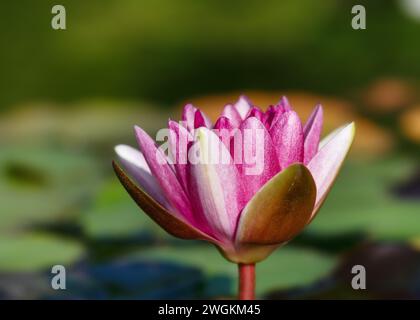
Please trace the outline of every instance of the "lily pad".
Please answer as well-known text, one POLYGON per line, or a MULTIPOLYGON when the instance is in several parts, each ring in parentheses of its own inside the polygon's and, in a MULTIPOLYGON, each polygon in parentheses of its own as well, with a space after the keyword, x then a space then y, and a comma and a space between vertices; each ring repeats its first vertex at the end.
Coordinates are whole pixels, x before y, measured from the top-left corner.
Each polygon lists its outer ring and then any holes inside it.
POLYGON ((88 147, 103 147, 107 149, 133 136, 133 126, 137 124, 149 131, 154 131, 166 125, 167 116, 163 116, 164 108, 146 103, 96 99, 91 99, 66 106, 66 109, 59 106, 43 103, 34 104, 21 107, 15 111, 5 114, 0 120, 0 143, 6 143, 25 144, 29 139, 32 145, 58 145, 80 149, 88 147))
POLYGON ((93 160, 86 155, 55 150, 48 148, 40 148, 20 146, 3 146, 0 155, 0 192, 2 199, 0 206, 1 215, 0 232, 10 232, 40 223, 53 223, 63 218, 73 216, 77 213, 76 207, 91 196, 99 181, 98 170, 93 160))
POLYGON ((49 269, 54 265, 62 265, 67 266, 75 262, 83 256, 84 251, 81 245, 75 242, 55 237, 49 235, 33 233, 29 234, 10 236, 0 236, 0 272, 17 272, 40 271, 49 269))
POLYGON ((139 236, 144 239, 155 240, 174 239, 153 222, 131 199, 115 176, 104 185, 94 200, 93 205, 82 214, 80 222, 86 234, 90 237, 97 239, 105 239, 135 237, 139 236))
POLYGON ((98 100, 91 100, 84 102, 80 102, 69 112, 61 117, 61 121, 64 122, 60 128, 62 140, 65 144, 79 147, 82 146, 94 146, 108 148, 119 143, 123 143, 128 138, 132 138, 128 141, 134 141, 133 129, 134 125, 138 125, 142 127, 147 131, 152 132, 166 126, 169 115, 165 115, 165 109, 159 106, 144 103, 120 101, 98 100))
POLYGON ((274 290, 266 296, 270 299, 372 299, 419 299, 420 275, 419 269, 420 263, 420 252, 414 248, 405 244, 399 244, 387 242, 382 243, 378 242, 368 242, 358 246, 343 256, 333 273, 311 286, 301 287, 297 287, 286 290, 274 290), (366 290, 354 290, 352 287, 352 281, 355 275, 352 271, 355 265, 360 265, 364 267, 366 271, 366 290))
POLYGON ((403 158, 381 159, 371 163, 359 162, 361 163, 352 162, 346 163, 331 192, 317 216, 308 228, 309 233, 334 236, 350 233, 358 233, 363 232, 372 237, 384 239, 409 239, 418 232, 417 222, 420 215, 418 209, 419 203, 412 200, 408 201, 397 196, 392 192, 392 188, 398 180, 412 172, 415 166, 414 160, 403 158))
MULTIPOLYGON (((261 294, 273 288, 279 288, 304 285, 311 283, 321 278, 329 273, 333 268, 336 261, 333 256, 322 254, 313 250, 291 247, 282 247, 276 251, 267 259, 257 265, 257 294, 261 294)), ((231 280, 230 292, 231 296, 235 294, 237 285, 237 266, 224 260, 215 248, 210 245, 190 245, 192 246, 167 247, 155 248, 136 254, 138 258, 144 261, 166 261, 177 262, 183 265, 195 266, 209 276, 223 275, 231 280)))

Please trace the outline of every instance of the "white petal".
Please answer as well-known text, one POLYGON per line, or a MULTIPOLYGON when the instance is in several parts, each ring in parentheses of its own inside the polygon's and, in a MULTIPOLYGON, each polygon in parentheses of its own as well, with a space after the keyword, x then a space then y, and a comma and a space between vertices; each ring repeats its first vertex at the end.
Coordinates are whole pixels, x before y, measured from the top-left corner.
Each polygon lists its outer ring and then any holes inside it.
POLYGON ((120 160, 124 168, 129 174, 139 185, 145 191, 153 198, 166 208, 169 207, 167 202, 163 195, 162 190, 156 180, 151 173, 151 171, 142 153, 138 150, 130 146, 120 144, 122 145, 117 145, 114 149, 120 160))
POLYGON ((251 105, 248 100, 245 96, 240 96, 239 100, 236 102, 234 106, 238 112, 242 119, 242 120, 245 119, 246 115, 247 115, 249 110, 251 107, 251 105))
POLYGON ((317 188, 317 195, 315 207, 313 214, 314 216, 326 197, 336 177, 347 154, 353 141, 355 133, 355 127, 354 122, 336 130, 324 139, 320 149, 307 166, 311 172, 315 181, 317 188))

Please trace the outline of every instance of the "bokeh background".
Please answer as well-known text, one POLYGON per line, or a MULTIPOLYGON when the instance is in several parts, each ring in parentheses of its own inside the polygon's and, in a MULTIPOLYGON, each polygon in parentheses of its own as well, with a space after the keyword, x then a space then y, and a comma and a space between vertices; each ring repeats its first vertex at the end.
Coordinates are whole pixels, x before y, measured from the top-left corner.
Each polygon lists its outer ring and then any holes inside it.
POLYGON ((135 144, 132 126, 138 124, 152 133, 165 126, 168 118, 178 119, 184 102, 193 102, 214 118, 226 102, 232 102, 243 92, 256 104, 265 107, 286 94, 304 121, 316 103, 321 102, 325 109, 325 132, 352 120, 358 125, 355 144, 330 196, 314 222, 297 238, 257 266, 259 298, 420 298, 420 0, 371 1, 255 0, 168 0, 12 1, 3 0, 0 6, 0 298, 84 299, 119 298, 231 298, 236 292, 236 266, 225 261, 213 247, 204 243, 178 240, 166 234, 141 213, 120 185, 112 172, 113 146, 118 143, 135 144), (56 31, 51 28, 51 7, 59 2, 67 9, 67 31, 56 31), (50 288, 51 266, 63 264, 67 271, 67 290, 55 291, 50 288), (350 269, 357 263, 367 268, 367 290, 352 291, 350 269), (353 30, 351 9, 354 4, 364 4, 367 14, 367 30, 353 30))

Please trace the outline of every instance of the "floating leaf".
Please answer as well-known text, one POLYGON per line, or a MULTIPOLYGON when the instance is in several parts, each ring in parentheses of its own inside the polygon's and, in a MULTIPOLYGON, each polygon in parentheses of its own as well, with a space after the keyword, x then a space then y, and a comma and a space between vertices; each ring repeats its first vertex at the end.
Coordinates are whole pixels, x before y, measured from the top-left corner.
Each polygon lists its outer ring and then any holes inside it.
POLYGON ((4 145, 0 154, 0 193, 2 197, 0 204, 1 217, 0 231, 11 232, 16 229, 20 229, 38 223, 53 223, 65 217, 73 216, 78 211, 73 209, 91 196, 99 181, 98 170, 93 160, 85 155, 55 150, 48 148, 39 148, 19 146, 9 147, 4 145))
MULTIPOLYGON (((397 244, 389 243, 367 243, 359 246, 345 255, 333 273, 310 286, 297 287, 287 290, 274 290, 266 296, 270 299, 286 299, 284 298, 304 299, 418 299, 420 291, 420 252, 414 248, 403 244, 397 244), (364 267, 366 272, 366 289, 362 290, 355 290, 352 286, 352 281, 355 276, 353 269, 355 265, 364 267)), ((361 275, 363 274, 359 271, 356 273, 361 275)))
POLYGON ((174 239, 165 232, 142 211, 130 198, 116 178, 114 177, 103 186, 94 201, 92 206, 81 215, 81 225, 88 236, 98 239, 111 239, 132 237, 143 236, 152 240, 174 239))
POLYGON ((394 184, 403 177, 409 174, 415 166, 414 160, 403 158, 388 158, 369 163, 362 163, 350 162, 345 165, 335 185, 316 218, 307 229, 315 234, 334 236, 350 233, 358 233, 363 232, 374 237, 385 239, 409 239, 418 232, 417 222, 419 217, 418 204, 414 201, 408 201, 397 197, 392 191, 394 184))
MULTIPOLYGON (((267 259, 257 265, 257 293, 261 294, 272 288, 276 288, 303 285, 313 282, 329 273, 332 269, 335 263, 334 257, 316 252, 312 250, 296 248, 288 246, 278 249, 267 259)), ((237 266, 224 260, 214 247, 207 245, 194 245, 190 246, 170 247, 153 248, 147 251, 135 255, 143 261, 167 261, 176 262, 186 265, 197 267, 209 276, 223 275, 228 277, 232 282, 230 289, 230 295, 235 294, 237 283, 237 266)), ((225 294, 224 291, 219 294, 225 294)))
POLYGON ((76 103, 65 108, 55 105, 39 103, 18 108, 14 111, 4 115, 0 119, 0 142, 20 144, 26 144, 29 139, 32 145, 57 145, 80 148, 87 147, 104 147, 109 148, 127 138, 133 133, 130 129, 136 124, 140 125, 147 130, 153 131, 165 125, 164 109, 151 104, 95 99, 91 99, 76 103))
POLYGON ((27 234, 11 236, 0 236, 0 271, 5 272, 16 272, 45 270, 50 269, 54 265, 61 265, 68 266, 75 262, 82 257, 84 250, 78 243, 68 240, 55 237, 49 235, 32 233, 33 234, 27 234))

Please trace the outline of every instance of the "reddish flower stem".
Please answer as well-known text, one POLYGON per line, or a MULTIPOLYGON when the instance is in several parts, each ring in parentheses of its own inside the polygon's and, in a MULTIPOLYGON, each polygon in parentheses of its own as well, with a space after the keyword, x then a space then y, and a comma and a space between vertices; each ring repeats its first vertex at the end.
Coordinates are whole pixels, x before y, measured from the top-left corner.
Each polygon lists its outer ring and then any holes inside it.
POLYGON ((255 264, 238 264, 239 280, 239 285, 238 300, 255 300, 255 264))

